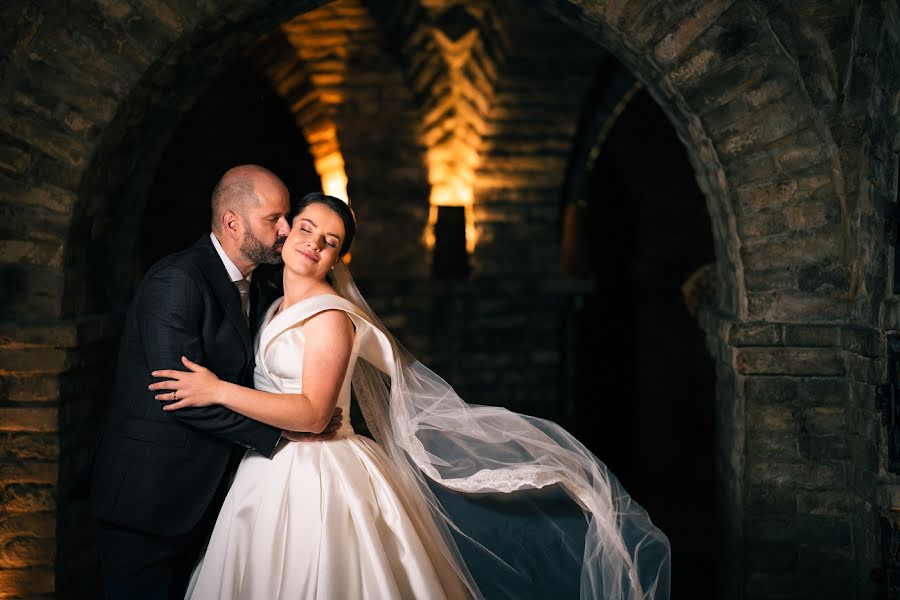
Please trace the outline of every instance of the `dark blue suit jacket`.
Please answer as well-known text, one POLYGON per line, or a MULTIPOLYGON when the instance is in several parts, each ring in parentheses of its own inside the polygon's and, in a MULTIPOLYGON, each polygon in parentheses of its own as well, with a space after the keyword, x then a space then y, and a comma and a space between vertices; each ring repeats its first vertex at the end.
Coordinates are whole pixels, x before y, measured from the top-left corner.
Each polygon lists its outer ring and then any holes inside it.
POLYGON ((123 329, 108 416, 95 453, 91 481, 91 504, 94 516, 109 523, 153 534, 172 536, 190 532, 213 502, 222 501, 216 493, 246 447, 270 457, 279 439, 281 431, 218 406, 165 412, 148 385, 155 380, 150 374, 153 369, 185 369, 179 358, 183 355, 213 371, 220 379, 252 387, 254 364, 251 330, 270 303, 281 294, 280 278, 264 278, 260 269, 253 275, 251 290, 251 323, 249 327, 241 311, 239 294, 207 234, 186 250, 163 258, 146 273, 128 311, 123 329))

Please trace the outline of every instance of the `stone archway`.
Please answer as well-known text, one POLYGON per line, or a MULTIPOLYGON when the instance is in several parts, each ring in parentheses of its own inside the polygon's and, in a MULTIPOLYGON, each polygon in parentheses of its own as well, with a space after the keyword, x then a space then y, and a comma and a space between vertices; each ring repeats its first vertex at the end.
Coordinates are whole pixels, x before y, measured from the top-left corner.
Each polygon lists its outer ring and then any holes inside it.
MULTIPOLYGON (((813 569, 802 553, 813 547, 828 565, 851 563, 853 575, 818 579, 829 594, 861 589, 878 552, 872 503, 875 495, 878 447, 870 393, 882 375, 882 328, 896 327, 896 317, 882 317, 885 259, 878 202, 889 201, 888 185, 898 168, 887 157, 896 152, 897 70, 897 12, 868 1, 851 10, 840 3, 829 19, 797 8, 772 8, 761 2, 630 2, 548 0, 543 6, 611 51, 646 85, 678 131, 706 195, 716 241, 721 303, 701 316, 719 376, 720 475, 729 529, 728 597, 760 597, 767 590, 794 591, 790 568, 813 569), (854 41, 848 48, 835 44, 835 23, 847 24, 854 41)), ((0 559, 0 587, 48 594, 67 585, 78 569, 74 557, 55 557, 57 532, 77 538, 78 509, 56 515, 86 453, 87 442, 73 425, 92 415, 92 398, 102 391, 102 358, 114 343, 116 301, 96 297, 88 282, 94 239, 121 235, 113 230, 118 206, 139 202, 153 163, 174 123, 221 60, 276 24, 322 2, 131 3, 108 1, 85 8, 57 2, 42 8, 23 1, 4 10, 18 19, 2 63, 0 189, 5 217, 0 255, 6 321, 2 327, 2 497, 6 512, 0 514, 5 552, 0 559), (147 120, 169 125, 153 131, 147 120)))

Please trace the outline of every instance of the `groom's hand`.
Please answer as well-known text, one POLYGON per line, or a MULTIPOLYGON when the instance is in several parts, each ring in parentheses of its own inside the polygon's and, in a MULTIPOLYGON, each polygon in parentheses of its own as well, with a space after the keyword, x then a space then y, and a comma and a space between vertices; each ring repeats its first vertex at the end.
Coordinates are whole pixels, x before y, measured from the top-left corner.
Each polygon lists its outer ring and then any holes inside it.
POLYGON ((342 421, 342 408, 336 407, 330 422, 322 432, 317 434, 306 432, 301 432, 282 430, 282 436, 288 440, 297 442, 318 441, 326 441, 335 437, 337 430, 341 427, 342 421))

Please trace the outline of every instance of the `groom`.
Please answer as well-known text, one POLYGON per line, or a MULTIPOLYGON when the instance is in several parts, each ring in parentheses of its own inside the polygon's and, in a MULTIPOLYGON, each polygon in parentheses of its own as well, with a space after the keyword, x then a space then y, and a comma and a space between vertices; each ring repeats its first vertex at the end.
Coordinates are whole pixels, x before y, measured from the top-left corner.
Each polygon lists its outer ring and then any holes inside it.
POLYGON ((264 310, 281 294, 280 285, 252 275, 259 264, 280 265, 281 249, 289 231, 289 193, 283 182, 270 171, 255 165, 242 165, 225 172, 212 193, 212 232, 187 249, 163 258, 145 274, 128 311, 122 335, 109 413, 96 450, 91 480, 91 508, 97 520, 98 543, 107 599, 182 599, 190 573, 211 530, 235 468, 247 447, 270 458, 281 436, 292 440, 329 439, 341 422, 337 411, 330 427, 318 437, 279 430, 217 406, 166 412, 149 387, 152 370, 183 369, 182 355, 209 368, 223 380, 252 387, 254 366, 253 335, 264 310))

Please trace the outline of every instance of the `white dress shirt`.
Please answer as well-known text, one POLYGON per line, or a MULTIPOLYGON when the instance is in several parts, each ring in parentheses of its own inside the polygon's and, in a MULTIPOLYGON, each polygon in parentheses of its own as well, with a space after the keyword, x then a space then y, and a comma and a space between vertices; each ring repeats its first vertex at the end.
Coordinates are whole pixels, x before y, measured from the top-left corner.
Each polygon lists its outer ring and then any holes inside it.
MULTIPOLYGON (((240 271, 228 257, 214 233, 210 233, 210 237, 213 245, 217 252, 233 282, 238 281, 245 278, 240 271)), ((250 282, 252 277, 252 272, 245 277, 250 282)))

